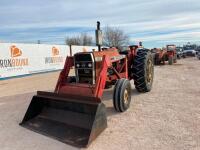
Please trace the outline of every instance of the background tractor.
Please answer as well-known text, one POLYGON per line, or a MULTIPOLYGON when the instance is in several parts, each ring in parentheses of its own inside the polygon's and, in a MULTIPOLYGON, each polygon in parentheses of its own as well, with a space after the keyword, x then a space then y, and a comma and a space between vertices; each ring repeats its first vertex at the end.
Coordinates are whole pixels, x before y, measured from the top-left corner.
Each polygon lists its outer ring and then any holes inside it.
POLYGON ((168 61, 168 64, 171 65, 172 65, 172 64, 177 62, 177 57, 176 46, 174 45, 167 45, 165 49, 165 47, 161 49, 159 48, 154 48, 152 51, 152 52, 154 55, 154 64, 157 65, 164 64, 165 66, 165 61, 168 61))
POLYGON ((102 33, 100 29, 100 24, 98 21, 97 26, 96 35, 98 51, 77 53, 72 57, 67 57, 64 68, 61 72, 54 92, 46 92, 38 91, 36 95, 32 99, 24 118, 21 123, 22 126, 45 135, 49 136, 68 144, 80 147, 87 147, 107 126, 106 108, 101 99, 104 89, 110 85, 114 85, 113 102, 114 107, 117 112, 124 112, 129 108, 131 100, 131 87, 130 80, 134 80, 135 88, 140 92, 149 92, 152 87, 154 72, 153 60, 150 52, 148 49, 142 48, 136 45, 130 46, 120 50, 113 48, 101 49, 102 37, 102 33), (70 68, 74 68, 75 76, 69 76, 70 68))
POLYGON ((161 48, 163 49, 159 48, 155 48, 154 51, 154 64, 156 65, 160 65, 161 64, 165 65, 165 62, 167 58, 167 52, 166 48, 161 48))
POLYGON ((167 55, 168 57, 167 58, 169 65, 173 65, 172 64, 177 62, 177 55, 176 46, 174 45, 167 45, 167 55))

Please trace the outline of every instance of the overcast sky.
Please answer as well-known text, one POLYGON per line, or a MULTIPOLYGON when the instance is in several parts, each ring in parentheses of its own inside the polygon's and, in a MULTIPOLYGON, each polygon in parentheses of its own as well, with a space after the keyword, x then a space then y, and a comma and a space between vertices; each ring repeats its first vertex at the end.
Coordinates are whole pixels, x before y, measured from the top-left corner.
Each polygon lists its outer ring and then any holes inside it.
POLYGON ((187 42, 196 42, 200 43, 200 0, 55 0, 0 0, 0 41, 11 42, 28 42, 32 43, 41 40, 40 42, 64 44, 65 37, 69 35, 75 35, 81 32, 85 32, 93 35, 97 20, 101 21, 102 26, 115 26, 124 30, 130 37, 132 44, 142 40, 146 47, 154 47, 163 46, 168 43, 174 43, 181 44, 187 42))

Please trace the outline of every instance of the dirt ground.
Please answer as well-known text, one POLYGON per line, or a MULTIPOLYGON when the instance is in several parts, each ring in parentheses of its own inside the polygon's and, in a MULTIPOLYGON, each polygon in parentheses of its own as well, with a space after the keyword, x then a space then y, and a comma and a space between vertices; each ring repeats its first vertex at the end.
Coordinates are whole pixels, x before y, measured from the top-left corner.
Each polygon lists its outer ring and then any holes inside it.
MULTIPOLYGON (((103 101, 106 105, 107 109, 108 123, 108 128, 89 146, 88 150, 172 150, 200 150, 200 61, 195 58, 180 59, 177 64, 170 66, 168 65, 155 67, 155 77, 152 92, 141 94, 136 91, 132 81, 132 100, 131 105, 128 111, 124 113, 116 113, 112 105, 112 89, 106 90, 103 97, 103 101)), ((0 150, 39 150, 43 149, 52 150, 74 150, 78 149, 37 133, 33 132, 18 125, 22 119, 30 102, 31 98, 37 90, 53 90, 57 80, 58 72, 31 76, 22 78, 0 81, 0 150)))

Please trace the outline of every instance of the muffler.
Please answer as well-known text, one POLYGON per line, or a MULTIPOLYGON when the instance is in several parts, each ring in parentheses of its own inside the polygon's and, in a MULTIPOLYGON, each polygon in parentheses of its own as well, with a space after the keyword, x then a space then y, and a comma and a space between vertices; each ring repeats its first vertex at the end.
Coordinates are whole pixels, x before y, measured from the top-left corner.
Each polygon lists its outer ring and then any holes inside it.
POLYGON ((97 100, 93 97, 82 97, 84 96, 79 97, 72 95, 62 95, 54 93, 46 92, 38 92, 37 95, 33 96, 32 100, 24 117, 20 125, 24 127, 34 131, 56 139, 62 142, 78 147, 87 147, 103 130, 107 127, 107 123, 106 110, 105 105, 101 102, 97 100))

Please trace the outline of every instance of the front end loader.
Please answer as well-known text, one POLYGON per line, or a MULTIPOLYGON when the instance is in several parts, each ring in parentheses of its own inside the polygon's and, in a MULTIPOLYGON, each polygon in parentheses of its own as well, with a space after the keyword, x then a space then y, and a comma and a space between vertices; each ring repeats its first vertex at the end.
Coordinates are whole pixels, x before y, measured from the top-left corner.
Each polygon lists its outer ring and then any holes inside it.
MULTIPOLYGON (((54 92, 37 91, 37 95, 33 96, 32 100, 24 117, 20 125, 34 131, 56 139, 68 144, 79 147, 87 147, 107 126, 106 108, 101 99, 103 94, 104 88, 114 85, 113 102, 114 107, 117 112, 124 112, 129 108, 131 100, 131 87, 130 80, 134 80, 135 87, 140 92, 149 92, 152 87, 154 72, 153 60, 149 50, 136 45, 129 46, 124 50, 119 50, 115 48, 101 49, 101 45, 97 43, 98 47, 98 51, 77 53, 71 57, 67 57, 65 63, 64 68, 61 72, 54 92), (74 68, 75 76, 69 76, 70 68, 74 68)), ((98 21, 97 30, 97 38, 100 39, 101 32, 100 31, 100 24, 98 21)))

